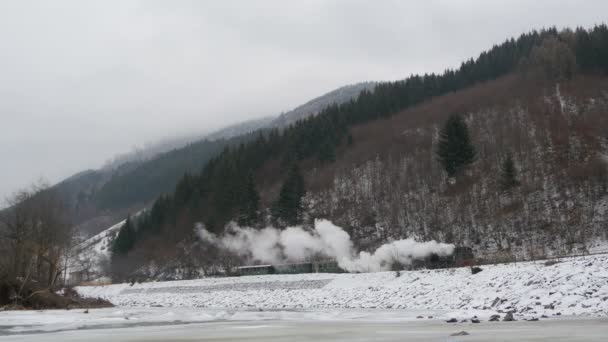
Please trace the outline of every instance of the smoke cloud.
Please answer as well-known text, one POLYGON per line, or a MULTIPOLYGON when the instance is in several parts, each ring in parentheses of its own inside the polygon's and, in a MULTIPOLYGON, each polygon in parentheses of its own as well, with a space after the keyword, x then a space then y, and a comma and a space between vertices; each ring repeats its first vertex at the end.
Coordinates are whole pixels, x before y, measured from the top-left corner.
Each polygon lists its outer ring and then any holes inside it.
POLYGON ((316 257, 335 259, 340 267, 350 272, 374 272, 390 270, 394 264, 410 265, 415 259, 422 259, 434 253, 440 256, 447 256, 453 253, 454 245, 434 241, 418 242, 412 239, 406 239, 394 241, 384 244, 372 253, 362 251, 357 253, 354 248, 353 243, 348 233, 328 220, 315 220, 314 230, 310 231, 297 226, 281 230, 272 227, 268 227, 260 230, 235 226, 230 226, 226 234, 220 237, 206 230, 202 224, 197 224, 197 232, 200 239, 223 249, 228 250, 251 262, 257 262, 275 264, 306 261, 316 257))

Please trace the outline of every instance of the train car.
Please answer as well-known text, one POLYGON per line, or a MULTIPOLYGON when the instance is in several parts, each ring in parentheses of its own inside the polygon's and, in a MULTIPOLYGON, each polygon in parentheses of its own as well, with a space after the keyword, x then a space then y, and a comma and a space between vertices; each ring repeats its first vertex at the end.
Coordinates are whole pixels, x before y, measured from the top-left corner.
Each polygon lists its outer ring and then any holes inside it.
POLYGON ((314 262, 313 264, 313 268, 315 273, 346 273, 344 272, 346 271, 339 267, 338 263, 335 261, 326 261, 322 262, 314 262))
POLYGON ((295 263, 272 265, 265 265, 245 266, 237 267, 236 270, 239 276, 261 275, 274 274, 290 274, 313 273, 344 273, 345 271, 339 267, 337 262, 333 261, 316 261, 314 262, 295 263))
POLYGON ((275 273, 278 274, 292 274, 309 273, 313 273, 313 264, 309 262, 305 263, 298 263, 284 264, 274 265, 275 273))
POLYGON ((255 265, 253 266, 245 266, 237 267, 237 274, 240 276, 261 275, 274 274, 276 273, 273 265, 255 265))

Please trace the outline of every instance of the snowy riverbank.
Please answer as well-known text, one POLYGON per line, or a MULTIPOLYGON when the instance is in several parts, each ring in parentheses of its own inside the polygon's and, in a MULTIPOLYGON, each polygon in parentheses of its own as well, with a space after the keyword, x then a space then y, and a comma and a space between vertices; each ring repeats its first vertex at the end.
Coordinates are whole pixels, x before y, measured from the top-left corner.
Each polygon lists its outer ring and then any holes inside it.
POLYGON ((137 284, 122 284, 92 287, 78 287, 77 291, 84 296, 101 297, 120 307, 193 307, 245 309, 300 309, 363 308, 429 310, 452 312, 454 316, 470 317, 473 312, 481 317, 500 312, 515 311, 515 317, 530 317, 567 315, 608 316, 608 255, 593 256, 567 259, 550 266, 545 266, 543 261, 501 265, 484 266, 482 272, 474 275, 466 268, 401 272, 398 278, 394 272, 351 274, 316 274, 278 275, 205 279, 137 284))

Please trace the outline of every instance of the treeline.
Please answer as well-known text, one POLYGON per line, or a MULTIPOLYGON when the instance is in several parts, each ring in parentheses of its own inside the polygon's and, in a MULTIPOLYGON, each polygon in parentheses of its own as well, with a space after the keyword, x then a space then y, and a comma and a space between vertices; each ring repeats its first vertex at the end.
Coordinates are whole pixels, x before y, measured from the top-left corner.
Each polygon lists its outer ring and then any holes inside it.
POLYGON ((282 131, 276 130, 261 132, 252 141, 224 149, 220 155, 214 158, 197 174, 187 174, 179 181, 172 196, 163 196, 157 200, 151 209, 134 222, 134 246, 140 241, 160 233, 173 237, 185 236, 191 231, 194 222, 204 222, 207 228, 215 232, 220 232, 228 221, 241 217, 252 217, 259 223, 268 216, 260 210, 255 180, 269 175, 258 174, 263 166, 274 161, 279 165, 284 183, 270 213, 275 224, 282 225, 300 222, 300 209, 289 207, 300 205, 301 196, 305 191, 299 181, 294 181, 293 177, 301 177, 297 166, 303 160, 315 160, 321 164, 335 160, 337 148, 354 143, 348 129, 354 125, 389 117, 403 109, 420 103, 433 97, 460 90, 480 82, 491 80, 517 70, 528 72, 537 76, 552 78, 570 77, 574 71, 608 72, 608 29, 605 24, 589 30, 561 31, 550 29, 523 34, 517 39, 511 39, 483 53, 476 59, 467 60, 456 70, 447 70, 441 74, 414 75, 402 81, 381 83, 377 85, 373 92, 365 91, 356 99, 343 104, 330 106, 317 115, 298 122, 282 131), (568 58, 564 58, 564 47, 568 58))

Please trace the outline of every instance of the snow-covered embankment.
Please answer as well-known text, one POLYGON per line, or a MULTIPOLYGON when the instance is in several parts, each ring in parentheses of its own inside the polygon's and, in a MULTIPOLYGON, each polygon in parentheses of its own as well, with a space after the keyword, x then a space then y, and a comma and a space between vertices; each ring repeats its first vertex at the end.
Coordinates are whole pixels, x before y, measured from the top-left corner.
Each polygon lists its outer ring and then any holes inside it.
POLYGON ((487 310, 488 313, 513 311, 518 315, 533 316, 548 315, 608 315, 608 255, 566 259, 551 266, 545 266, 544 262, 532 262, 502 265, 484 266, 482 272, 474 275, 466 268, 401 272, 398 278, 394 272, 351 274, 312 274, 259 276, 203 279, 196 280, 135 284, 121 284, 91 287, 78 287, 77 291, 82 295, 104 298, 119 306, 207 307, 245 309, 250 308, 273 309, 352 308, 369 308, 468 311, 487 310))

